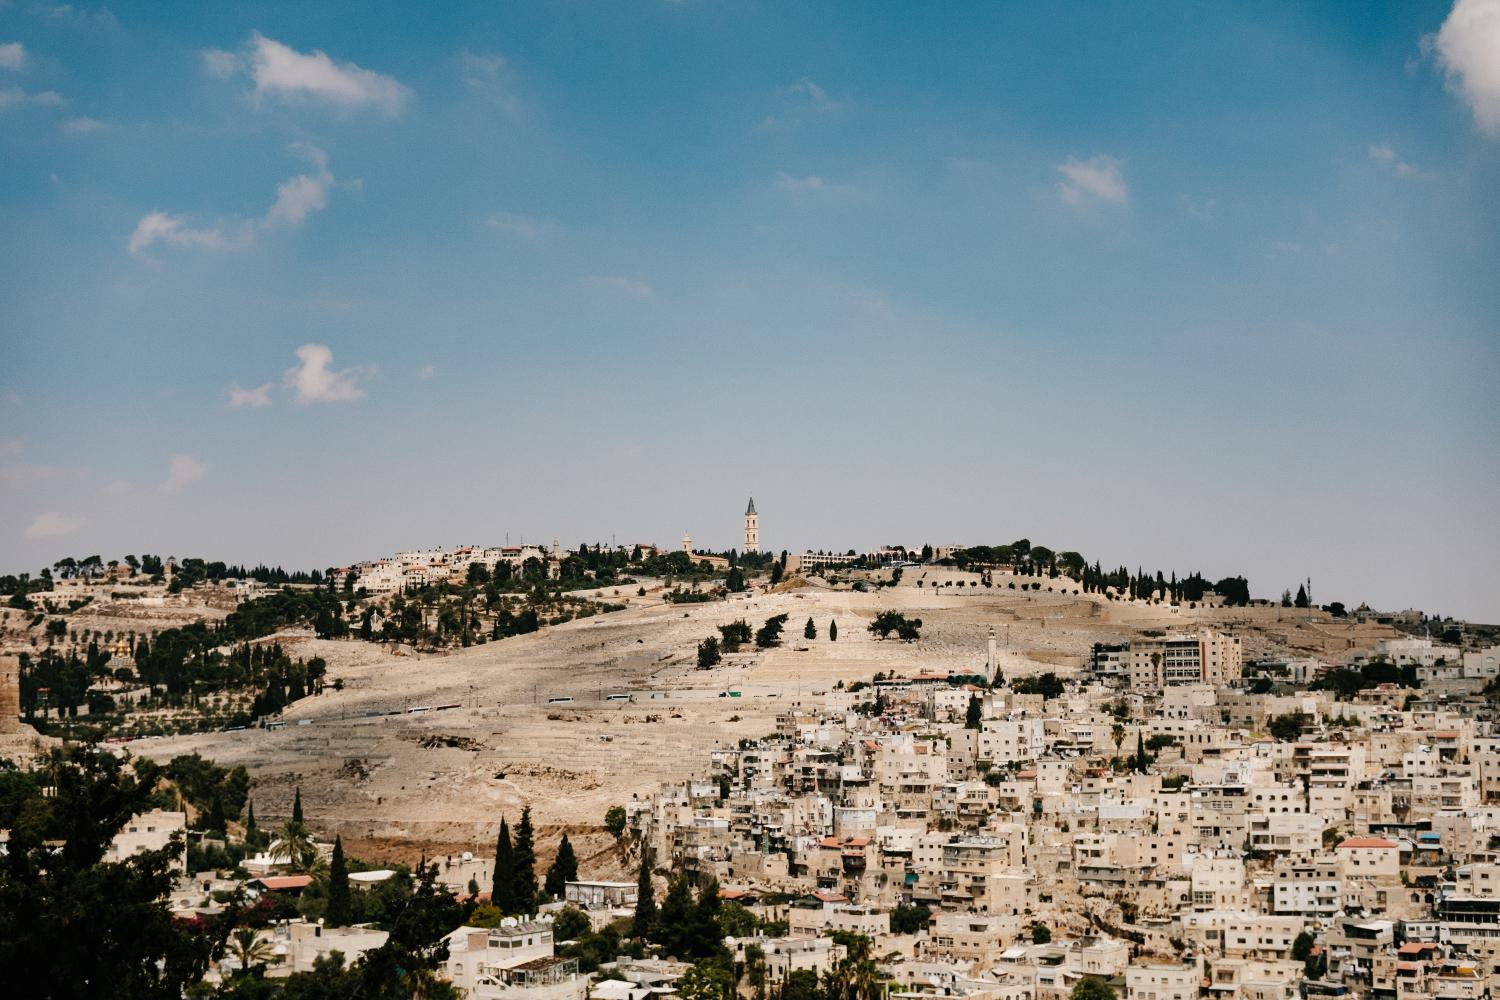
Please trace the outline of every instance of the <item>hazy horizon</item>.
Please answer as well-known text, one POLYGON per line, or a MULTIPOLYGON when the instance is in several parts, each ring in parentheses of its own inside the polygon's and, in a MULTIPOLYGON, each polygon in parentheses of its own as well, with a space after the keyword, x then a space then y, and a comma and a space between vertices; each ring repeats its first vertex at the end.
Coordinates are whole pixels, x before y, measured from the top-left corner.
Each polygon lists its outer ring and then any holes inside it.
POLYGON ((33 572, 61 557, 151 552, 311 570, 414 548, 520 539, 737 547, 746 496, 755 495, 764 550, 1031 541, 1113 565, 1248 578, 1254 596, 1271 598, 1311 577, 1315 599, 1500 622, 1500 76, 1500 0, 1356 5, 956 5, 906 9, 689 2, 451 6, 412 17, 410 6, 126 4, 0 8, 0 573, 33 572))

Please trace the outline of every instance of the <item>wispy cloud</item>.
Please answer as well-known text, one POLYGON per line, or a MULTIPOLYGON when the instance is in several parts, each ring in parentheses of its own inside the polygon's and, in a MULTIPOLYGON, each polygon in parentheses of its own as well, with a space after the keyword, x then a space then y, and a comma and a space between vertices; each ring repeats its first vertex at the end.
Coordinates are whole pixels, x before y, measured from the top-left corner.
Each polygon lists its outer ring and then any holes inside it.
POLYGON ((468 88, 497 105, 510 114, 515 114, 521 110, 521 102, 507 85, 506 74, 507 60, 497 53, 480 53, 464 50, 460 55, 460 68, 463 81, 468 88))
POLYGON ((59 512, 49 511, 38 515, 26 529, 23 536, 28 540, 42 540, 66 536, 77 532, 86 523, 84 519, 63 514, 59 512))
POLYGON ((640 281, 616 275, 591 276, 590 283, 597 287, 615 292, 639 299, 647 299, 653 297, 654 291, 650 285, 640 281))
POLYGON ((114 30, 120 28, 120 22, 110 9, 104 6, 81 6, 69 4, 36 4, 31 7, 31 13, 57 24, 92 30, 114 30))
POLYGON ((1057 185, 1059 195, 1064 203, 1077 206, 1099 203, 1125 204, 1130 194, 1122 172, 1122 160, 1106 155, 1097 155, 1082 161, 1071 157, 1057 167, 1063 178, 1057 185))
POLYGON ((767 130, 807 122, 816 117, 839 111, 843 106, 842 102, 831 97, 827 90, 807 75, 800 79, 778 89, 784 106, 780 112, 766 116, 761 122, 760 127, 767 130))
POLYGON ((210 48, 200 54, 201 64, 209 75, 223 80, 247 73, 253 84, 252 96, 256 103, 270 98, 290 103, 320 103, 351 110, 371 107, 388 115, 399 114, 412 97, 410 89, 391 76, 363 68, 352 62, 338 62, 319 49, 304 53, 255 31, 239 53, 210 48))
POLYGON ((272 383, 266 383, 254 388, 247 389, 235 384, 229 389, 229 405, 233 408, 259 408, 271 405, 270 391, 272 387, 272 383))
POLYGON ((0 43, 0 69, 19 71, 25 67, 27 60, 27 54, 23 44, 19 42, 0 43))
POLYGON ((190 455, 180 452, 171 457, 168 476, 160 486, 161 492, 171 494, 179 491, 189 484, 203 479, 206 472, 206 466, 190 455))
POLYGON ((850 186, 832 182, 819 175, 796 176, 783 172, 777 174, 774 183, 775 190, 793 194, 846 193, 851 190, 850 186))
POLYGON ((431 364, 427 364, 420 367, 417 372, 417 377, 422 380, 429 380, 435 377, 437 370, 435 366, 431 364))
POLYGON ((335 180, 327 165, 327 156, 321 149, 306 143, 295 143, 291 149, 313 162, 315 173, 298 175, 278 185, 276 199, 264 217, 258 220, 221 220, 210 226, 193 226, 187 216, 158 210, 150 212, 139 221, 127 244, 130 254, 140 256, 156 244, 219 251, 241 249, 253 243, 258 233, 282 227, 293 227, 301 224, 309 215, 326 207, 327 195, 335 180))
POLYGON ((59 126, 59 130, 66 135, 83 135, 96 133, 107 129, 106 123, 94 118, 85 116, 80 116, 65 120, 59 126))
POLYGON ((1500 0, 1456 0, 1452 9, 1436 35, 1423 40, 1424 49, 1435 52, 1450 88, 1462 96, 1471 109, 1477 126, 1488 136, 1500 137, 1500 0))
POLYGON ((36 92, 30 92, 17 88, 0 88, 0 111, 13 108, 44 108, 53 109, 63 107, 66 102, 59 94, 51 90, 36 92))
POLYGON ((1388 167, 1398 176, 1404 178, 1418 178, 1423 176, 1422 171, 1417 167, 1401 159, 1393 147, 1388 144, 1371 144, 1367 150, 1368 156, 1373 162, 1388 167))
POLYGON ((362 398, 365 394, 359 383, 361 371, 357 369, 334 370, 330 368, 333 357, 331 349, 324 345, 310 343, 299 347, 296 352, 299 364, 286 370, 283 380, 285 385, 294 391, 297 402, 304 404, 350 401, 362 398))
POLYGON ((298 225, 312 212, 322 210, 326 205, 327 193, 335 178, 328 169, 326 155, 322 150, 307 144, 300 144, 297 148, 313 162, 317 169, 315 174, 298 175, 280 184, 277 190, 277 199, 267 214, 265 221, 267 227, 283 224, 288 225, 298 225))
POLYGON ((559 228, 556 223, 545 219, 539 219, 509 212, 496 212, 486 217, 485 224, 496 231, 531 240, 553 233, 559 228))
POLYGON ((130 481, 120 479, 111 482, 104 487, 104 494, 111 496, 120 496, 129 492, 131 487, 130 481))

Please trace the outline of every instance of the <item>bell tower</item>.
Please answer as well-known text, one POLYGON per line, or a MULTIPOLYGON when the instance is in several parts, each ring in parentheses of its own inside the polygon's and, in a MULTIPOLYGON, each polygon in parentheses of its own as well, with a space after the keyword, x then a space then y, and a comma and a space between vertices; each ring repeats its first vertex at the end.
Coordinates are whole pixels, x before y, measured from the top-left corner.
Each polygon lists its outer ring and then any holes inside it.
POLYGON ((759 553, 758 534, 758 517, 752 496, 749 501, 745 515, 744 539, 743 552, 748 553, 759 553))

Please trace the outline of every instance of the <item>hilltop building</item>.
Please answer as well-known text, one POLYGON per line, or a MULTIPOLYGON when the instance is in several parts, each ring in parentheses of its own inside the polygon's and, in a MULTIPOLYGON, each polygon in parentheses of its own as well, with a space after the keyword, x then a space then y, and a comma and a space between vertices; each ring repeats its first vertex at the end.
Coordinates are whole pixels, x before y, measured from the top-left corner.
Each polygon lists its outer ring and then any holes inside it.
POLYGON ((744 544, 743 549, 745 553, 759 553, 758 530, 758 517, 753 498, 751 496, 745 513, 744 544))

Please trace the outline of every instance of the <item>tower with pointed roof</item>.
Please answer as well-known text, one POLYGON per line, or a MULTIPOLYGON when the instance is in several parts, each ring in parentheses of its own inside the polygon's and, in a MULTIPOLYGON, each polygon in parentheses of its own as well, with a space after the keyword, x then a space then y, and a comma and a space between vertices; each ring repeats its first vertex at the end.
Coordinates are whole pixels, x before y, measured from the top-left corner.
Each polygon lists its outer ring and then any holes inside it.
POLYGON ((744 553, 758 553, 759 549, 758 536, 758 517, 753 499, 751 496, 745 514, 744 543, 743 549, 744 553))

